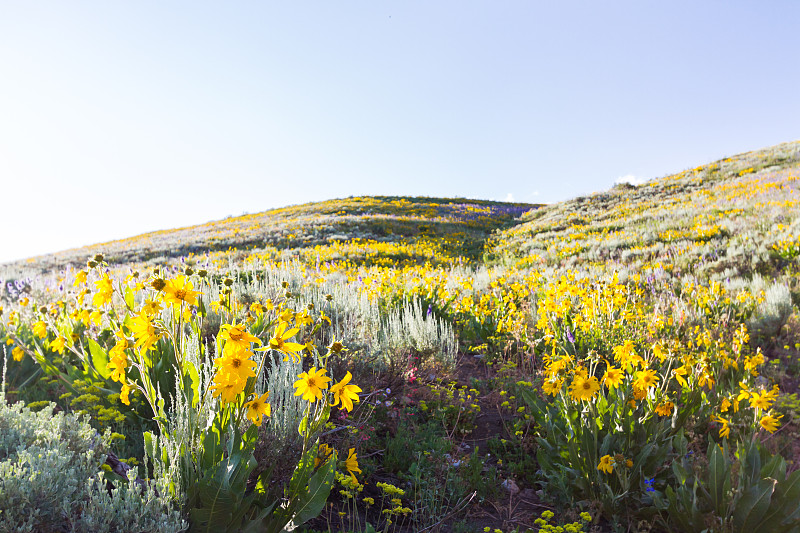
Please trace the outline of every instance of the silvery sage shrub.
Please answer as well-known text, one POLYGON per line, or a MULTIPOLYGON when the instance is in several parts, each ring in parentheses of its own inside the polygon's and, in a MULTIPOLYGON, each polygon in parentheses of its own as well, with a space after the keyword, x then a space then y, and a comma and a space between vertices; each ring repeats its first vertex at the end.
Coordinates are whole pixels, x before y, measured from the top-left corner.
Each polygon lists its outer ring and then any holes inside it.
POLYGON ((157 495, 153 487, 140 488, 131 482, 135 477, 135 471, 129 472, 130 482, 117 482, 118 487, 108 493, 101 468, 109 441, 109 434, 101 436, 91 427, 86 419, 71 414, 53 413, 54 403, 37 412, 17 403, 10 406, 6 404, 4 392, 0 392, 0 527, 0 532, 47 532, 51 531, 108 532, 125 530, 158 533, 179 532, 185 528, 179 513, 173 509, 170 501, 157 495))

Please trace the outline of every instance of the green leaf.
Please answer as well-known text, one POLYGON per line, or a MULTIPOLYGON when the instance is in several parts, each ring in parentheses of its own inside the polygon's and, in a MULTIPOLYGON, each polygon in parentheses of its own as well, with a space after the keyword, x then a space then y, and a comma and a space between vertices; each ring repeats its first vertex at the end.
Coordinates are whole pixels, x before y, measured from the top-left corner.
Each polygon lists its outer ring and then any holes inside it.
POLYGON ((673 471, 677 479, 682 486, 686 484, 689 474, 688 470, 681 464, 676 461, 672 464, 673 471))
POLYGON ((297 466, 294 471, 289 483, 288 491, 287 495, 291 501, 304 489, 313 470, 314 461, 318 453, 318 443, 314 442, 300 459, 297 466))
POLYGON ((763 465, 760 472, 761 478, 773 478, 779 480, 784 480, 786 477, 786 461, 778 454, 776 454, 763 465))
POLYGON ((126 287, 124 298, 126 304, 129 310, 133 310, 135 307, 134 295, 133 291, 130 287, 126 287))
POLYGON ((761 481, 761 456, 758 449, 758 445, 754 442, 742 451, 745 455, 743 462, 742 475, 745 476, 745 486, 757 484, 760 479, 761 481))
POLYGON ((742 495, 736 505, 736 508, 733 514, 733 524, 735 532, 750 533, 760 530, 759 526, 770 505, 771 498, 777 483, 775 479, 761 479, 759 482, 749 487, 742 495))
MULTIPOLYGON (((200 381, 199 374, 194 364, 190 361, 186 361, 185 365, 186 369, 186 384, 187 388, 191 389, 192 407, 197 407, 200 399, 199 390, 199 385, 200 381)), ((190 393, 187 389, 186 393, 190 393)))
POLYGON ((711 442, 709 446, 708 458, 709 462, 708 478, 709 490, 713 507, 719 516, 725 516, 725 495, 730 485, 729 476, 729 472, 726 463, 726 458, 716 443, 711 442))
POLYGON ((95 341, 92 339, 87 339, 87 344, 88 344, 91 357, 91 365, 96 372, 105 380, 109 379, 111 373, 107 368, 109 360, 108 355, 104 349, 95 341))
POLYGON ((334 456, 324 463, 310 479, 308 485, 307 490, 302 494, 297 511, 291 521, 295 526, 299 526, 309 520, 318 516, 323 509, 330 493, 333 482, 336 469, 336 457, 334 456))
POLYGON ((762 523, 762 528, 766 531, 779 530, 781 526, 796 525, 800 519, 800 470, 797 470, 782 482, 778 482, 771 502, 770 509, 764 517, 762 523))

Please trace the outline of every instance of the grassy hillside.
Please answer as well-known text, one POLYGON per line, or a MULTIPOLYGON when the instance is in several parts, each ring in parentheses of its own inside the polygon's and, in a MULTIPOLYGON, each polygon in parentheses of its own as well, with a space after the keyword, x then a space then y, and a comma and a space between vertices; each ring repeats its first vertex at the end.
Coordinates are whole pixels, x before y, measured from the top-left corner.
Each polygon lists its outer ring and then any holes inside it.
POLYGON ((491 245, 493 259, 519 268, 569 266, 587 268, 635 270, 665 268, 677 276, 689 272, 714 278, 777 272, 785 260, 793 259, 792 242, 796 248, 800 182, 800 142, 792 142, 761 150, 741 154, 636 186, 624 184, 604 192, 555 204, 527 213, 520 224, 493 237, 491 245))
POLYGON ((185 256, 233 250, 303 250, 317 246, 357 239, 384 243, 411 242, 421 239, 436 240, 450 253, 475 258, 481 257, 484 241, 493 230, 506 228, 516 223, 522 214, 539 206, 531 204, 498 202, 479 200, 414 197, 352 197, 269 210, 194 226, 153 232, 133 237, 55 253, 16 263, 45 272, 70 265, 81 266, 89 255, 102 252, 110 264, 164 263, 185 256))
MULTIPOLYGON (((135 491, 121 492, 132 517, 167 525, 147 531, 178 531, 180 519, 193 528, 242 529, 256 519, 267 530, 280 531, 289 520, 304 524, 304 531, 480 532, 577 531, 800 531, 800 179, 800 141, 739 155, 635 186, 627 185, 549 206, 422 198, 356 198, 303 205, 64 252, 0 269, 0 339, 6 344, 6 398, 25 402, 34 412, 51 401, 68 414, 88 414, 91 428, 115 432, 103 444, 159 489, 158 506, 146 509, 135 491), (241 513, 216 512, 214 493, 241 513)), ((73 516, 107 512, 106 493, 92 488, 57 501, 74 500, 73 516)), ((35 485, 37 501, 46 501, 50 484, 28 481, 24 470, 15 469, 9 494, 22 495, 35 485)), ((4 420, 48 420, 17 407, 0 411, 0 431, 4 420)), ((15 450, 41 445, 13 421, 15 450)), ((0 468, 17 457, 0 443, 0 468)), ((83 469, 121 469, 117 461, 101 467, 89 461, 83 469)), ((55 467, 37 463, 45 480, 55 467)))

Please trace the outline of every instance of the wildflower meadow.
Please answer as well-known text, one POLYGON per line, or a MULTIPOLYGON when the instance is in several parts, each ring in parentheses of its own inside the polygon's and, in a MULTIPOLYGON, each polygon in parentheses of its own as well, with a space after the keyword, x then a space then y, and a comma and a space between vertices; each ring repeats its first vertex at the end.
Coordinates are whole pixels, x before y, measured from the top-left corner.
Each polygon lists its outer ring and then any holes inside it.
POLYGON ((627 185, 552 205, 432 198, 360 197, 296 206, 62 252, 0 266, 0 334, 3 380, 0 407, 0 532, 96 531, 177 532, 565 532, 648 531, 800 532, 800 141, 739 155, 635 186, 627 185))

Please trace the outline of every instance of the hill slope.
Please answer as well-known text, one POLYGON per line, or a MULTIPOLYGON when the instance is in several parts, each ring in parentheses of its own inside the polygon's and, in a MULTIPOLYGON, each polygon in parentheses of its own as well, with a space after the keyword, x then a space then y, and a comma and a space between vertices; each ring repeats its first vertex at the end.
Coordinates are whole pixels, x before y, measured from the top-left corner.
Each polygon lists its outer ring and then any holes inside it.
POLYGON ((608 191, 547 206, 523 215, 523 222, 494 236, 489 247, 493 260, 521 267, 571 266, 615 270, 667 269, 678 275, 689 272, 714 277, 760 274, 777 274, 785 262, 797 255, 800 230, 800 142, 792 142, 742 154, 648 182, 640 186, 619 185, 608 191))
POLYGON ((45 255, 16 263, 42 272, 63 268, 68 265, 82 266, 87 257, 98 252, 104 253, 109 263, 122 264, 151 261, 162 262, 171 258, 216 251, 273 248, 279 250, 305 248, 354 239, 366 239, 384 242, 395 242, 426 237, 434 239, 446 237, 456 253, 473 258, 480 257, 486 239, 493 230, 506 228, 518 222, 521 214, 539 206, 534 204, 498 202, 457 198, 393 197, 352 197, 287 207, 215 221, 195 226, 153 232, 133 237, 45 255))

